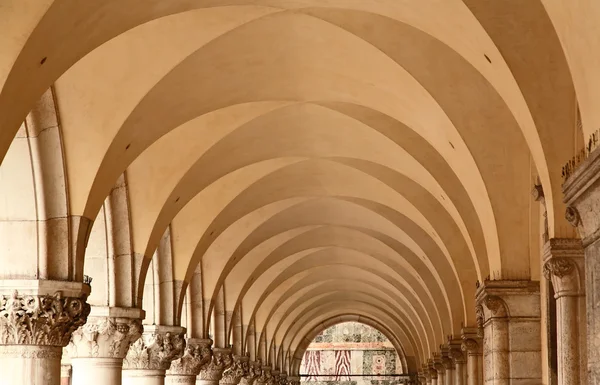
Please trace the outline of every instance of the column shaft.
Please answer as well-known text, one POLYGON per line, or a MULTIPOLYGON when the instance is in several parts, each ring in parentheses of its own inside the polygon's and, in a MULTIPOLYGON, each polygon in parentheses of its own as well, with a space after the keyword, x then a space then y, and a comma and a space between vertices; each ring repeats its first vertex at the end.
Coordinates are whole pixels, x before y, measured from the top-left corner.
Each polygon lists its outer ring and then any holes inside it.
POLYGON ((466 385, 464 381, 465 377, 465 372, 464 374, 465 367, 464 363, 457 362, 455 368, 454 375, 455 373, 454 381, 454 385, 466 385))
POLYGON ((124 385, 165 385, 165 370, 138 369, 129 369, 124 371, 123 370, 122 383, 124 385))
POLYGON ((94 384, 111 385, 120 385, 122 381, 122 368, 123 358, 73 358, 71 360, 73 369, 72 380, 72 385, 84 385, 89 384, 92 379, 94 384))
POLYGON ((13 385, 59 385, 61 382, 61 366, 62 348, 51 346, 19 345, 0 345, 0 373, 2 373, 0 380, 0 384, 13 385))
POLYGON ((510 376, 509 359, 509 348, 508 325, 508 320, 504 318, 490 320, 486 325, 484 331, 484 370, 486 374, 485 381, 485 385, 508 385, 510 376))

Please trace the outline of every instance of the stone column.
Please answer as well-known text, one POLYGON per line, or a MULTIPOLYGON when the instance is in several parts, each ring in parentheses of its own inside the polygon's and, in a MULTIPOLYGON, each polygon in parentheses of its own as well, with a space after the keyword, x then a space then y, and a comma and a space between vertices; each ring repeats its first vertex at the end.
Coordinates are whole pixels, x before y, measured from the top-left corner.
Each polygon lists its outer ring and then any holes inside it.
MULTIPOLYGON (((255 381, 261 374, 261 369, 262 365, 260 361, 257 362, 249 361, 248 371, 247 374, 242 377, 240 381, 240 385, 253 385, 255 381)), ((292 382, 292 378, 297 378, 299 383, 294 385, 299 385, 300 377, 289 377, 288 380, 292 382)))
POLYGON ((212 358, 212 353, 210 347, 213 342, 209 339, 193 339, 191 338, 186 340, 186 346, 182 357, 171 362, 171 366, 166 373, 165 385, 181 384, 188 385, 195 385, 198 376, 202 368, 209 364, 212 358))
POLYGON ((449 358, 451 359, 454 366, 454 377, 453 381, 454 385, 467 385, 466 378, 466 358, 461 349, 462 340, 449 339, 449 358))
POLYGON ((558 383, 562 385, 587 385, 586 362, 585 281, 584 250, 580 239, 551 239, 544 245, 544 276, 551 281, 554 288, 557 307, 557 317, 558 383))
POLYGON ((172 361, 182 357, 185 349, 184 328, 174 326, 144 325, 144 331, 139 339, 130 346, 123 364, 123 385, 164 385, 166 371, 170 366, 172 361))
POLYGON ((450 350, 447 345, 440 346, 441 356, 441 362, 445 369, 444 378, 444 385, 453 385, 454 379, 454 364, 449 356, 450 350))
POLYGON ((542 382, 541 357, 540 303, 539 282, 527 281, 487 281, 477 290, 478 313, 484 312, 484 345, 483 343, 485 384, 504 385, 519 383, 529 383, 533 384, 542 382))
POLYGON ((205 365, 201 370, 196 382, 197 385, 218 385, 222 377, 224 370, 228 368, 232 365, 231 349, 213 348, 211 360, 208 365, 205 365))
POLYGON ((428 363, 429 383, 432 385, 438 385, 438 372, 435 368, 435 366, 434 362, 431 358, 428 363))
POLYGON ((3 383, 14 385, 59 385, 61 381, 61 365, 62 349, 68 344, 73 332, 86 323, 90 308, 86 301, 91 288, 83 283, 36 280, 1 280, 0 285, 0 293, 6 293, 0 296, 0 371, 3 383))
POLYGON ((92 306, 90 315, 86 324, 72 334, 71 341, 66 349, 70 358, 72 367, 72 385, 87 385, 92 377, 95 385, 120 385, 122 380, 122 367, 123 361, 131 344, 141 336, 143 329, 141 320, 144 316, 144 311, 140 309, 92 306))
POLYGON ((446 385, 446 380, 445 382, 446 374, 446 368, 443 363, 441 355, 440 356, 439 354, 435 356, 434 361, 434 368, 437 372, 437 385, 446 385))
POLYGON ((220 385, 237 385, 240 383, 241 379, 248 375, 249 371, 249 358, 245 356, 234 355, 232 363, 229 367, 224 370, 221 380, 219 382, 220 385))
POLYGON ((581 238, 585 256, 585 284, 587 328, 587 380, 590 385, 600 384, 600 302, 596 299, 600 297, 600 162, 600 151, 594 150, 585 161, 578 166, 574 173, 570 175, 563 185, 564 201, 567 205, 566 218, 572 225, 576 227, 581 238))
POLYGON ((467 362, 466 371, 466 385, 483 385, 483 367, 482 338, 478 336, 477 328, 462 328, 462 337, 463 341, 461 345, 461 349, 466 355, 467 362))

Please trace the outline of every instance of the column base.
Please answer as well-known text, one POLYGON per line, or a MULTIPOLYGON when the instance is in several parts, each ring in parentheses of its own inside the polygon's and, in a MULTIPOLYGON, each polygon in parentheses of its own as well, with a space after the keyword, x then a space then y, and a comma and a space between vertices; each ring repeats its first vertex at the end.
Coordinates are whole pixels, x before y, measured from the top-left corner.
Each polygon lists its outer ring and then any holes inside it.
POLYGON ((61 365, 62 347, 46 346, 24 345, 0 345, 0 372, 3 376, 0 380, 0 384, 21 385, 59 385, 61 381, 61 365))
POLYGON ((123 359, 119 358, 75 358, 71 359, 71 364, 73 368, 72 377, 72 385, 88 385, 93 378, 93 384, 104 385, 120 385, 122 380, 122 367, 123 359))
POLYGON ((165 381, 165 370, 136 369, 128 369, 122 371, 122 385, 164 385, 165 381))

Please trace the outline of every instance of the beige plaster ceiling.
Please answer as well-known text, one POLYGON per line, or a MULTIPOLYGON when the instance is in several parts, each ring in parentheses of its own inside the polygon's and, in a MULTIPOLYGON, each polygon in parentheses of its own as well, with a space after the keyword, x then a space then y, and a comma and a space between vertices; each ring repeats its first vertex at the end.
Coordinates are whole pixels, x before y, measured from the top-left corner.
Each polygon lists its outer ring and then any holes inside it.
MULTIPOLYGON (((412 366, 426 359, 446 337, 475 322, 474 303, 475 282, 487 279, 539 279, 540 206, 529 195, 537 177, 544 187, 549 236, 574 237, 565 220, 561 192, 561 167, 600 124, 598 63, 600 59, 599 5, 593 0, 568 1, 396 0, 106 0, 98 3, 69 0, 0 0, 0 46, 0 180, 0 202, 18 201, 23 204, 0 206, 2 221, 46 220, 36 198, 52 177, 36 185, 36 168, 53 167, 64 172, 62 190, 42 202, 62 202, 55 211, 89 222, 107 211, 106 201, 118 181, 127 191, 119 226, 125 226, 130 249, 133 305, 140 307, 151 259, 167 259, 164 252, 155 252, 169 231, 168 269, 175 287, 173 308, 181 312, 186 292, 197 306, 189 316, 191 330, 203 337, 212 332, 218 344, 228 344, 291 371, 311 335, 345 315, 360 316, 383 329, 412 366), (58 156, 42 155, 52 167, 31 157, 27 131, 16 132, 36 101, 52 85, 59 114, 51 147, 58 156), (576 110, 579 105, 584 131, 576 129, 576 110)), ((18 230, 16 224, 0 225, 0 241, 18 230)), ((85 234, 74 238, 81 249, 87 240, 85 234)))

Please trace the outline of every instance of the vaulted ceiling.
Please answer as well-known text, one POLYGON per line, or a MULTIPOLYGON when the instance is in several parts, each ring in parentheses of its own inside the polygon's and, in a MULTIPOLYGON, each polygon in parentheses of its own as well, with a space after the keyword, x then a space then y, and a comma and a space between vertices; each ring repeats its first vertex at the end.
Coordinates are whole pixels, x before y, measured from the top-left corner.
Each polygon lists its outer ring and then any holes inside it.
MULTIPOLYGON (((52 85, 59 127, 56 141, 39 145, 51 146, 59 161, 48 154, 40 168, 64 163, 61 198, 64 214, 94 222, 118 180, 127 188, 127 236, 139 264, 134 268, 132 304, 139 307, 150 262, 169 231, 169 264, 176 287, 176 313, 182 309, 185 291, 193 287, 201 298, 199 335, 215 328, 215 307, 225 315, 220 340, 240 339, 239 350, 255 350, 258 343, 282 365, 301 355, 309 337, 341 317, 362 317, 383 329, 416 363, 427 358, 446 337, 475 322, 474 301, 475 283, 489 276, 496 279, 539 279, 540 208, 529 194, 538 177, 544 188, 549 237, 574 235, 564 219, 561 192, 561 168, 600 122, 599 100, 600 6, 595 0, 484 1, 480 0, 365 1, 353 0, 109 0, 94 2, 75 0, 0 0, 0 129, 0 220, 41 219, 35 196, 41 184, 31 177, 31 150, 18 139, 41 135, 18 129, 42 94, 52 85), (576 125, 580 108, 582 128, 576 125), (236 333, 235 318, 243 330, 236 333)), ((0 239, 13 237, 14 227, 2 227, 0 239)), ((75 277, 83 272, 83 263, 76 264, 75 277)), ((48 176, 44 186, 56 182, 48 176)), ((86 235, 76 241, 85 246, 86 235)))

